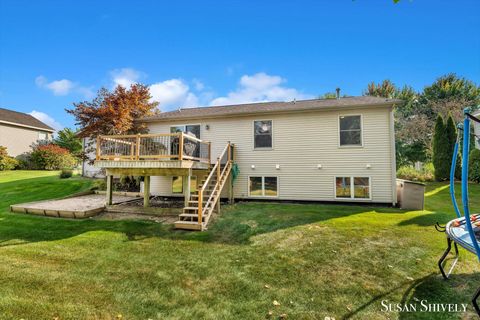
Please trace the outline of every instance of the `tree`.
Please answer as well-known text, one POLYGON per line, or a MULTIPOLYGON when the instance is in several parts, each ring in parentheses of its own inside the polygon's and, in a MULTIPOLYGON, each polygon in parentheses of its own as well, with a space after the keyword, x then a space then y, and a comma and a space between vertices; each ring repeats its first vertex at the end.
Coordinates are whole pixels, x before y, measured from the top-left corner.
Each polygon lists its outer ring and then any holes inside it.
POLYGON ((93 138, 101 134, 130 134, 143 133, 148 131, 146 125, 135 120, 151 115, 157 112, 158 102, 151 101, 151 96, 148 87, 142 84, 134 84, 128 89, 118 85, 112 93, 104 88, 100 89, 96 97, 91 101, 86 101, 73 104, 74 109, 66 109, 67 112, 75 117, 76 123, 80 128, 79 137, 86 137, 93 138))
POLYGON ((54 140, 54 143, 59 146, 69 150, 72 154, 77 155, 79 155, 82 151, 82 144, 81 140, 73 130, 69 128, 65 128, 59 131, 57 136, 54 140))
POLYGON ((390 80, 386 79, 387 80, 384 80, 380 83, 376 84, 372 81, 369 85, 368 83, 367 89, 365 93, 365 95, 378 97, 390 98, 394 98, 396 95, 398 90, 394 84, 390 80))
POLYGON ((319 96, 318 98, 321 99, 336 99, 337 97, 336 93, 334 92, 327 92, 324 94, 319 96))
POLYGON ((449 149, 447 133, 446 127, 444 123, 443 118, 439 115, 435 124, 434 134, 433 141, 433 163, 435 170, 435 179, 438 181, 444 181, 448 179, 449 175, 450 162, 449 149))
MULTIPOLYGON (((448 155, 452 158, 455 146, 457 139, 457 130, 452 116, 450 115, 449 115, 446 126, 446 136, 448 143, 447 149, 448 155)), ((461 168, 460 153, 457 158, 456 169, 455 168, 456 178, 460 177, 458 176, 461 172, 461 168)), ((451 160, 450 160, 449 164, 451 165, 451 160)))
POLYGON ((159 112, 157 108, 159 102, 153 102, 148 87, 142 84, 132 84, 128 90, 122 86, 117 86, 112 93, 104 88, 100 89, 96 97, 91 101, 85 101, 73 104, 74 109, 66 109, 67 112, 75 117, 76 123, 80 128, 78 137, 84 138, 88 138, 85 148, 85 153, 87 154, 94 151, 93 145, 97 136, 102 134, 109 135, 147 133, 148 129, 144 123, 137 121, 142 118, 159 112))

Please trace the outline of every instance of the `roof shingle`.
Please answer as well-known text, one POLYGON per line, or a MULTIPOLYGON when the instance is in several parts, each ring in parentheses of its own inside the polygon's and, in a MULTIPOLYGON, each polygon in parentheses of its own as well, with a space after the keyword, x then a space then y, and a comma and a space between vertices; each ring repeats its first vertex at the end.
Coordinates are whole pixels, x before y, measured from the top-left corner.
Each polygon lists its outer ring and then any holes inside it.
POLYGON ((336 99, 319 99, 305 100, 286 102, 270 102, 252 103, 236 105, 190 108, 186 108, 168 112, 163 112, 153 116, 143 118, 141 121, 150 122, 154 121, 173 120, 191 118, 225 117, 245 114, 262 113, 289 112, 327 109, 334 108, 343 108, 365 106, 389 106, 400 103, 402 100, 394 99, 390 99, 367 96, 361 96, 357 97, 348 97, 336 99))
POLYGON ((4 121, 22 126, 26 126, 33 127, 46 130, 51 132, 55 131, 54 129, 32 116, 28 114, 2 108, 0 108, 0 121, 4 121))

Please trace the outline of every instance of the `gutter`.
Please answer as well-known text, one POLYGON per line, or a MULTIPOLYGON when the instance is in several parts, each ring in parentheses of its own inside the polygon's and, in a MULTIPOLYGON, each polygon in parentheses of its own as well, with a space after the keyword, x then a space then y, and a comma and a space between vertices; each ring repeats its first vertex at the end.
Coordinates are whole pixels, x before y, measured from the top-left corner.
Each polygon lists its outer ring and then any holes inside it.
POLYGON ((38 130, 44 131, 52 133, 56 131, 54 129, 50 129, 33 126, 16 123, 2 120, 0 120, 0 124, 1 123, 13 126, 20 127, 28 128, 38 130))

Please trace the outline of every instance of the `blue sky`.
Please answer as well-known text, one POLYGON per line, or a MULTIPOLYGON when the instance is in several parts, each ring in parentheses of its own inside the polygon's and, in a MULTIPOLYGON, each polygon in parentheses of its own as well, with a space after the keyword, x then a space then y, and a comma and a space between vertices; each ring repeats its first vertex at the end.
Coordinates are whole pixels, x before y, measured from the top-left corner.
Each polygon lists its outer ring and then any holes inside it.
POLYGON ((0 107, 31 113, 56 127, 73 126, 74 120, 63 111, 75 102, 90 99, 101 86, 112 88, 115 83, 126 84, 138 81, 148 84, 155 99, 159 100, 163 111, 185 106, 237 103, 252 101, 301 99, 315 97, 339 87, 348 95, 360 95, 369 82, 389 78, 398 85, 408 84, 419 90, 442 74, 454 72, 480 84, 480 0, 402 0, 395 6, 391 0, 281 1, 105 1, 42 1, 0 0, 0 107))

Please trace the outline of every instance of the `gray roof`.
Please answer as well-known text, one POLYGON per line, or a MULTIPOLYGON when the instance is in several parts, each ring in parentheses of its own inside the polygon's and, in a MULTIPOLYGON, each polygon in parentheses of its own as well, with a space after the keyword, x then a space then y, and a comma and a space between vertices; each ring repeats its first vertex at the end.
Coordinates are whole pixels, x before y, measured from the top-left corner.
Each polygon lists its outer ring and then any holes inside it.
POLYGON ((40 129, 51 132, 55 131, 54 129, 32 116, 28 114, 2 108, 0 108, 0 122, 2 121, 11 123, 16 124, 22 126, 34 127, 40 129))
POLYGON ((402 100, 367 96, 359 96, 357 97, 347 97, 336 99, 318 99, 304 100, 285 102, 266 102, 235 105, 208 107, 186 108, 168 112, 163 112, 153 116, 146 117, 140 120, 147 122, 193 118, 201 118, 224 117, 247 114, 266 113, 289 112, 302 111, 343 108, 369 106, 391 106, 402 102, 402 100))

